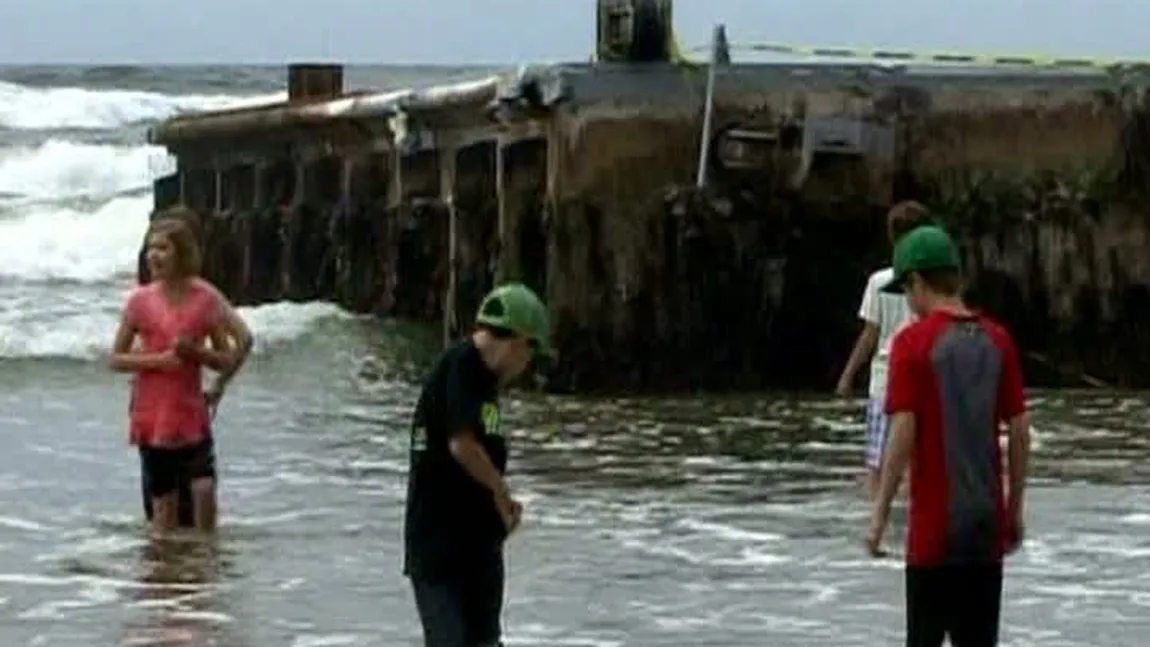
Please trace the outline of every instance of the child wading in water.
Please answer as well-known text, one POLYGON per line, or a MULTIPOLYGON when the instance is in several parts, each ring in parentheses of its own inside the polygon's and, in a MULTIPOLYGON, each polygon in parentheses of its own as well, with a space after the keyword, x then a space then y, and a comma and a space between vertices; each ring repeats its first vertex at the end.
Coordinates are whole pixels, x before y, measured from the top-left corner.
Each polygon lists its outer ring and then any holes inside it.
MULTIPOLYGON (((213 384, 205 394, 213 418, 229 382, 243 364, 252 346, 253 338, 245 323, 240 319, 230 303, 226 303, 227 317, 234 328, 231 342, 234 348, 243 349, 242 355, 230 370, 218 374, 213 384)), ((190 481, 182 477, 177 487, 178 497, 178 523, 180 528, 195 528, 190 481)), ((175 206, 154 215, 153 220, 168 219, 178 219, 190 226, 199 241, 199 217, 194 211, 182 206, 175 206)), ((150 478, 149 470, 142 451, 140 461, 142 503, 146 519, 150 524, 153 518, 150 478)), ((147 259, 147 235, 139 254, 137 279, 139 285, 144 285, 152 281, 147 259)), ((208 438, 212 437, 211 425, 209 425, 208 438)))
POLYGON ((404 573, 411 579, 426 647, 494 647, 501 644, 501 616, 504 593, 503 542, 520 522, 521 508, 503 479, 508 453, 500 418, 499 390, 530 370, 533 359, 547 354, 549 338, 548 312, 536 294, 523 284, 511 283, 495 288, 481 303, 473 335, 452 345, 440 356, 425 383, 416 407, 410 435, 410 465, 406 508, 404 573))
POLYGON ((198 242, 189 224, 179 217, 162 217, 151 224, 147 239, 146 259, 151 281, 131 291, 116 332, 110 364, 114 371, 134 373, 130 411, 130 441, 138 447, 153 509, 152 526, 158 532, 175 530, 179 520, 178 488, 182 482, 190 483, 195 527, 203 532, 213 530, 216 523, 215 456, 210 430, 210 411, 222 396, 224 385, 242 364, 251 347, 250 331, 218 291, 199 277, 201 258, 198 242), (220 379, 206 395, 202 388, 202 365, 220 372, 220 379), (213 346, 204 347, 209 338, 213 346))
POLYGON ((946 231, 934 226, 922 226, 905 235, 894 248, 894 279, 882 289, 901 292, 919 319, 895 335, 891 349, 891 366, 885 411, 892 419, 886 459, 866 538, 868 553, 879 556, 893 498, 908 464, 911 472, 905 575, 907 647, 941 647, 948 636, 954 647, 992 647, 998 644, 1004 557, 1018 548, 1024 538, 1024 498, 1029 456, 1029 425, 1017 348, 1010 333, 994 320, 967 307, 963 301, 958 247, 946 231), (1008 424, 1008 484, 1004 488, 999 441, 1000 423, 1008 424))
MULTIPOLYGON (((849 397, 858 372, 866 362, 870 360, 870 375, 866 408, 866 488, 868 499, 873 501, 876 493, 889 426, 889 421, 883 411, 887 385, 890 344, 896 332, 913 320, 913 315, 902 295, 882 293, 882 288, 894 278, 893 269, 887 266, 871 274, 864 290, 858 315, 864 324, 838 382, 836 392, 841 397, 849 397)), ((893 247, 904 234, 929 220, 926 208, 916 202, 907 201, 897 204, 887 213, 887 237, 893 247)))

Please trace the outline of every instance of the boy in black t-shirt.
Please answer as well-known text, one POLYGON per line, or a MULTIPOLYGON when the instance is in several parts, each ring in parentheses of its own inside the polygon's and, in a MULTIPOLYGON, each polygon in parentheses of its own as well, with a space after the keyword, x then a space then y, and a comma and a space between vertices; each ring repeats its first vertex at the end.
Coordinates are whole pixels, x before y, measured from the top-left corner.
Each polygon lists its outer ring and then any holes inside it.
POLYGON ((549 327, 547 310, 535 293, 522 284, 512 283, 495 288, 480 304, 476 330, 470 338, 451 345, 439 358, 424 385, 416 407, 410 435, 410 463, 406 509, 404 572, 412 581, 426 647, 492 647, 500 645, 504 577, 502 548, 505 538, 518 527, 522 510, 503 480, 508 452, 500 421, 498 390, 526 372, 536 356, 548 353, 549 327))

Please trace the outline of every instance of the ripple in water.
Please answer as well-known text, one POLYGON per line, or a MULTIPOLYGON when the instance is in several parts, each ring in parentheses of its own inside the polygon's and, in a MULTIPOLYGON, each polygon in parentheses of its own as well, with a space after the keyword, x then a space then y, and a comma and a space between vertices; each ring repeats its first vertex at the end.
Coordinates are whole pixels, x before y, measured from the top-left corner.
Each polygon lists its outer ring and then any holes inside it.
MULTIPOLYGON (((89 361, 103 354, 121 295, 130 284, 149 197, 132 192, 166 168, 143 143, 140 123, 179 111, 234 101, 234 97, 175 96, 137 87, 113 92, 73 86, 114 74, 106 69, 70 74, 66 83, 41 70, 23 73, 43 88, 0 82, 0 250, 6 261, 0 272, 0 490, 6 503, 0 522, 0 643, 45 645, 397 646, 419 644, 409 586, 399 574, 407 417, 437 332, 346 316, 327 305, 280 304, 246 311, 262 341, 257 354, 230 392, 217 421, 224 519, 217 541, 149 542, 139 520, 138 465, 124 441, 125 386, 89 361)), ((509 541, 508 645, 635 646, 826 646, 899 644, 902 624, 901 562, 864 558, 861 541, 867 511, 857 483, 864 449, 861 405, 814 398, 763 397, 744 398, 511 398, 506 409, 513 442, 513 480, 528 510, 523 529, 509 541)), ((1150 439, 1145 395, 1057 392, 1034 395, 1038 428, 1028 546, 1009 562, 1003 636, 1009 647, 1140 647, 1150 633, 1150 439)), ((132 79, 258 96, 282 81, 267 70, 140 70, 123 73, 132 79)), ((898 542, 906 510, 896 508, 891 540, 898 542)))

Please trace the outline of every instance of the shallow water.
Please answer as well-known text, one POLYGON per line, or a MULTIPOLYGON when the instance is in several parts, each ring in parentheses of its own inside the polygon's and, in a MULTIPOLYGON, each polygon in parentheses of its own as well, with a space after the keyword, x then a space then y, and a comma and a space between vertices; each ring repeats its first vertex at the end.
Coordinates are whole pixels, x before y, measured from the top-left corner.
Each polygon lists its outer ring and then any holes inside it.
MULTIPOLYGON (((407 584, 399 572, 407 415, 415 393, 409 378, 420 366, 405 329, 361 320, 340 320, 256 357, 222 409, 218 423, 225 515, 215 546, 187 543, 156 554, 140 532, 136 459, 123 442, 124 383, 84 363, 28 362, 2 375, 0 486, 8 502, 0 518, 0 640, 10 645, 417 645, 418 629, 407 584)), ((864 558, 860 541, 866 514, 856 482, 863 446, 859 406, 806 397, 760 397, 648 400, 513 399, 506 405, 514 438, 513 481, 528 507, 524 527, 508 546, 510 577, 506 619, 509 645, 897 645, 902 625, 900 563, 864 558)), ((1150 626, 1150 439, 1143 426, 1150 400, 1135 395, 1041 393, 1032 398, 1040 436, 1029 508, 1031 541, 1009 564, 1003 644, 1015 646, 1141 645, 1150 626)), ((904 515, 898 512, 891 540, 898 542, 904 515)))
MULTIPOLYGON (((151 547, 142 530, 137 459, 125 442, 126 382, 95 363, 108 345, 123 291, 130 286, 151 200, 149 182, 173 167, 162 151, 143 143, 146 126, 178 112, 267 100, 283 89, 282 68, 0 68, 0 440, 0 646, 156 645, 266 647, 417 645, 418 628, 407 583, 399 574, 407 415, 436 333, 343 316, 327 305, 282 303, 242 310, 258 333, 258 352, 226 400, 217 423, 224 517, 217 542, 151 547)), ((867 513, 855 481, 864 453, 860 403, 841 404, 818 397, 766 395, 760 397, 644 400, 525 399, 506 403, 513 436, 512 480, 528 507, 524 527, 509 543, 508 645, 747 646, 897 645, 902 624, 900 563, 864 558, 860 539, 867 513)), ((1008 566, 1004 645, 1141 647, 1150 633, 1150 395, 1042 392, 1032 399, 1041 436, 1029 506, 1031 542, 1008 566)), ((480 70, 349 68, 349 84, 391 88, 485 72, 480 70)), ((891 539, 898 542, 903 513, 897 509, 891 539)))

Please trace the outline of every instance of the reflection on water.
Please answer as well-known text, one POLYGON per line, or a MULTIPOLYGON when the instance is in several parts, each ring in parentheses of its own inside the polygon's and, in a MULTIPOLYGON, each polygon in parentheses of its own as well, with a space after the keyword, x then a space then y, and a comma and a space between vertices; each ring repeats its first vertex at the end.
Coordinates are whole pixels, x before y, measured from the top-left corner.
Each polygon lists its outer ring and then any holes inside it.
POLYGON ((197 537, 177 538, 148 541, 140 550, 138 587, 130 592, 131 604, 142 616, 129 623, 121 644, 138 646, 197 645, 218 645, 220 627, 230 623, 231 617, 221 609, 220 584, 225 568, 224 557, 217 543, 197 537))
MULTIPOLYGON (((0 643, 10 645, 418 646, 418 630, 409 589, 400 574, 400 535, 406 464, 406 429, 420 363, 417 354, 391 350, 373 357, 357 339, 380 345, 402 330, 363 324, 351 339, 325 330, 323 343, 297 344, 253 361, 219 418, 222 524, 218 541, 151 545, 139 520, 138 461, 123 443, 123 386, 74 368, 41 367, 0 394, 0 416, 6 451, 0 455, 0 643)), ((506 417, 513 440, 512 481, 526 505, 524 527, 509 541, 509 596, 506 615, 509 645, 835 646, 899 645, 902 623, 901 563, 864 557, 861 542, 867 511, 858 482, 864 448, 861 404, 798 395, 589 399, 519 395, 506 402, 506 417)), ((1039 433, 1028 509, 1030 541, 1008 566, 1003 644, 1012 647, 1141 647, 1150 628, 1150 398, 1139 394, 1053 391, 1032 396, 1039 433)), ((897 508, 890 539, 899 542, 905 511, 897 508)))
MULTIPOLYGON (((580 614, 578 624, 585 626, 626 615, 628 628, 595 638, 620 644, 765 644, 796 645, 897 644, 902 620, 900 562, 864 558, 861 543, 867 512, 858 483, 864 449, 861 402, 844 403, 824 398, 759 396, 714 398, 606 399, 541 398, 513 403, 518 472, 525 475, 536 498, 529 507, 539 534, 555 534, 555 543, 542 550, 564 554, 571 549, 557 537, 577 537, 613 557, 586 555, 567 570, 540 557, 524 588, 536 594, 520 604, 534 606, 571 595, 582 580, 587 595, 618 602, 580 614)), ((1034 484, 1029 497, 1031 541, 1009 566, 1005 637, 1008 645, 1139 645, 1150 624, 1150 471, 1146 470, 1150 449, 1150 401, 1143 395, 1062 392, 1035 394, 1034 484)), ((895 542, 905 523, 905 510, 897 508, 892 523, 895 542)))
MULTIPOLYGON (((574 398, 542 398, 511 403, 520 426, 512 431, 529 470, 547 474, 550 481, 570 480, 583 484, 616 487, 691 487, 694 496, 724 495, 751 489, 771 492, 772 496, 801 495, 844 488, 858 478, 864 448, 862 402, 846 403, 821 397, 733 397, 581 400, 574 398)), ((1036 411, 1034 451, 1042 458, 1033 464, 1033 475, 1039 482, 1073 480, 1102 484, 1150 484, 1148 418, 1150 407, 1145 397, 1068 392, 1031 398, 1030 406, 1036 411)))

